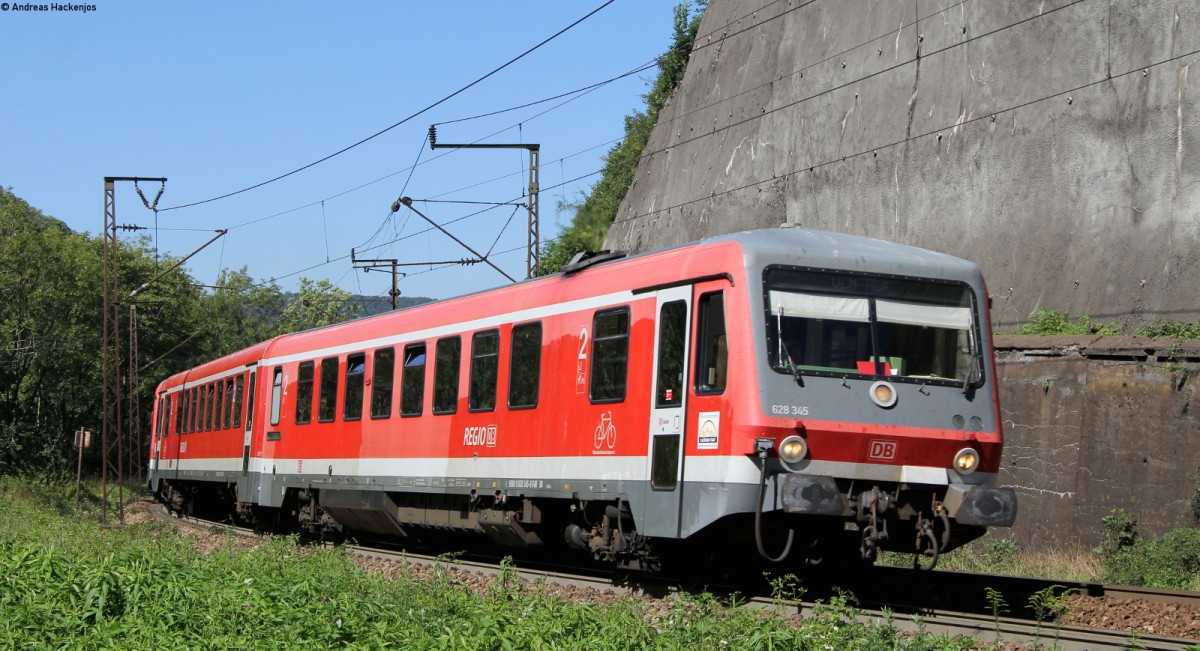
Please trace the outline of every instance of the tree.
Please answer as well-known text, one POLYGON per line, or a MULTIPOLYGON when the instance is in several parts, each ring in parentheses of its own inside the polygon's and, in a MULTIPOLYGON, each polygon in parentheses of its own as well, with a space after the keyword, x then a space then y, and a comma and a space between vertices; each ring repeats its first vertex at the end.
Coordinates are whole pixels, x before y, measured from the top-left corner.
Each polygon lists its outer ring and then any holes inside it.
POLYGON ((357 318, 361 312, 360 306, 352 301, 350 293, 338 288, 327 280, 314 281, 301 276, 299 293, 292 298, 284 310, 277 325, 280 332, 292 332, 316 328, 357 318))
POLYGON ((62 466, 69 457, 70 446, 69 431, 98 411, 99 381, 100 307, 100 258, 94 243, 30 206, 9 191, 0 188, 0 305, 5 306, 0 312, 0 471, 31 466, 62 466))
POLYGON ((554 274, 578 252, 599 249, 633 180, 643 150, 657 121, 659 112, 671 94, 682 80, 700 23, 700 17, 707 4, 706 0, 694 3, 696 13, 692 15, 687 1, 675 6, 672 45, 659 61, 659 73, 650 92, 643 96, 646 106, 646 111, 635 111, 625 118, 625 137, 606 154, 601 178, 592 188, 581 204, 576 205, 576 213, 570 225, 555 239, 549 241, 540 251, 539 275, 554 274))
MULTIPOLYGON (((99 433, 102 407, 103 239, 77 233, 0 187, 0 473, 74 471, 72 432, 81 427, 99 433)), ((302 279, 298 295, 284 295, 275 283, 256 283, 245 270, 223 270, 216 290, 206 293, 182 267, 170 269, 179 260, 155 255, 147 238, 118 244, 119 288, 117 292, 123 384, 131 382, 131 329, 136 328, 136 383, 121 387, 124 398, 137 400, 140 423, 124 422, 126 432, 139 432, 146 447, 156 385, 168 376, 282 333, 313 328, 357 317, 361 308, 327 280, 302 279)), ((98 468, 101 452, 97 444, 85 456, 85 463, 98 468)))
POLYGON ((218 289, 205 296, 203 301, 208 331, 209 349, 213 358, 231 353, 280 334, 280 320, 287 306, 287 299, 275 282, 256 283, 243 266, 240 270, 223 269, 216 282, 218 289))
MULTIPOLYGON (((99 431, 101 402, 103 240, 72 232, 64 224, 45 215, 8 191, 0 189, 0 306, 0 415, 0 473, 34 469, 51 472, 73 470, 72 432, 79 427, 99 431)), ((129 380, 131 318, 136 309, 138 384, 124 387, 122 393, 140 400, 142 418, 148 422, 154 386, 165 377, 193 363, 203 353, 198 341, 186 346, 186 334, 197 330, 200 313, 197 308, 198 289, 183 270, 172 270, 132 297, 131 290, 158 276, 174 261, 155 259, 145 238, 135 243, 119 243, 118 257, 120 288, 118 292, 123 382, 129 380)), ((85 458, 98 464, 98 445, 85 458)))

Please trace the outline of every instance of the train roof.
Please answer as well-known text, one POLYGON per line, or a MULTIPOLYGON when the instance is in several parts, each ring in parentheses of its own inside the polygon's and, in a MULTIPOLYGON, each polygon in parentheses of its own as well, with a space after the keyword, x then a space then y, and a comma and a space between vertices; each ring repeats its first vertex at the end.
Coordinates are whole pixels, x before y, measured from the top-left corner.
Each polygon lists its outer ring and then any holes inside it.
POLYGON ((211 372, 241 366, 253 366, 269 348, 270 344, 280 337, 276 337, 269 340, 257 343, 245 348, 176 373, 162 380, 159 386, 173 386, 181 384, 190 378, 204 377, 211 372))
POLYGON ((748 267, 761 266, 789 259, 801 266, 973 282, 982 279, 977 265, 970 261, 947 254, 909 245, 874 238, 800 227, 787 227, 737 232, 705 239, 700 244, 733 241, 742 246, 748 267))
MULTIPOLYGON (((573 272, 528 279, 463 295, 340 323, 282 335, 169 378, 177 382, 185 376, 203 375, 203 369, 242 364, 247 359, 267 354, 277 345, 284 350, 302 345, 304 340, 333 328, 373 329, 375 323, 386 323, 413 311, 442 310, 436 306, 459 305, 465 301, 488 300, 487 295, 496 291, 543 286, 561 298, 565 295, 562 289, 549 289, 572 278, 600 280, 599 270, 649 263, 656 275, 667 274, 689 277, 688 267, 710 265, 706 260, 712 256, 692 256, 689 249, 710 249, 732 244, 740 248, 744 268, 759 268, 778 263, 809 267, 961 281, 981 285, 982 279, 976 264, 957 257, 917 247, 873 238, 800 227, 786 227, 735 232, 658 250, 620 258, 609 256, 596 263, 573 272), (675 259, 664 265, 654 265, 659 257, 675 259)), ((575 294, 604 286, 585 282, 568 293, 575 294)), ((516 296, 509 294, 505 301, 521 300, 516 296)))
MULTIPOLYGON (((900 275, 965 280, 979 276, 975 263, 957 257, 914 246, 867 237, 801 227, 785 227, 743 231, 714 236, 700 240, 627 256, 605 256, 595 265, 578 271, 525 279, 511 284, 500 285, 436 301, 442 303, 562 277, 571 273, 583 275, 591 268, 604 268, 611 264, 628 262, 683 250, 726 242, 737 243, 743 250, 748 262, 757 259, 764 261, 796 258, 798 265, 900 275)), ((422 303, 397 310, 364 317, 353 321, 365 321, 427 307, 432 303, 422 303)), ((331 325, 290 333, 284 337, 319 330, 340 324, 331 325)))

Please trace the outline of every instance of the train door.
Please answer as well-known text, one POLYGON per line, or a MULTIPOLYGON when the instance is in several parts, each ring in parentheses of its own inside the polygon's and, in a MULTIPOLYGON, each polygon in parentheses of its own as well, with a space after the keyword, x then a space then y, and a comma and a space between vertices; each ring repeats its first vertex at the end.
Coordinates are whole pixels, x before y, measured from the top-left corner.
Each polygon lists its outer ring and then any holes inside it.
POLYGON ((650 455, 646 516, 638 528, 647 536, 678 537, 680 529, 684 441, 686 418, 688 348, 692 287, 688 285, 657 291, 655 337, 652 376, 653 393, 650 397, 649 449, 650 455))
POLYGON ((181 456, 184 451, 184 434, 192 431, 190 418, 194 414, 195 406, 192 402, 192 393, 187 387, 187 383, 183 381, 177 394, 179 403, 177 408, 182 410, 183 419, 182 428, 177 423, 173 452, 169 458, 168 470, 172 471, 171 478, 178 479, 181 456))
POLYGON ((156 413, 157 417, 155 421, 156 425, 154 429, 153 438, 152 463, 151 469, 156 476, 159 469, 159 462, 162 451, 163 439, 167 437, 166 427, 170 422, 170 416, 169 412, 172 399, 171 395, 164 392, 160 396, 156 413))
MULTIPOLYGON (((241 471, 243 476, 248 475, 251 452, 253 418, 254 414, 255 390, 257 371, 257 364, 250 366, 245 394, 244 402, 246 409, 244 424, 243 454, 241 471)), ((241 381, 239 375, 238 389, 242 390, 241 381)))
POLYGON ((164 454, 169 454, 168 448, 173 437, 178 438, 178 417, 177 410, 181 407, 178 392, 169 393, 164 392, 161 404, 162 415, 159 421, 159 426, 156 433, 154 455, 154 470, 156 477, 160 476, 161 460, 164 454))

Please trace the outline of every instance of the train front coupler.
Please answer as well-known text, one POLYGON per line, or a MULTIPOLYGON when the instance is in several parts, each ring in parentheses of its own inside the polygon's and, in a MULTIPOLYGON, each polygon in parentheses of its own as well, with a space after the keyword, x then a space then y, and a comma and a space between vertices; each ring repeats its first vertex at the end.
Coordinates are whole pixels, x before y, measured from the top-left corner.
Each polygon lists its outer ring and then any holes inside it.
POLYGON ((862 560, 872 562, 876 559, 879 547, 887 542, 889 538, 886 517, 893 509, 891 496, 876 486, 869 491, 865 491, 859 495, 857 502, 856 519, 860 524, 861 535, 860 552, 862 560))

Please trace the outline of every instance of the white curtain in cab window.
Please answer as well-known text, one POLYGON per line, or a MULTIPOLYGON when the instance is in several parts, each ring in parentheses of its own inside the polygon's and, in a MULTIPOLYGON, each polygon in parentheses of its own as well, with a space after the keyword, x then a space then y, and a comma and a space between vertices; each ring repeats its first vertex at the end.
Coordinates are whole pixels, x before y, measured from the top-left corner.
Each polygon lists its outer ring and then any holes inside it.
POLYGON ((777 291, 773 290, 769 294, 772 315, 778 315, 781 308, 784 316, 835 320, 865 323, 869 321, 869 306, 868 299, 862 298, 839 297, 777 291))
POLYGON ((908 303, 876 299, 876 316, 878 321, 883 322, 907 325, 936 327, 960 330, 967 330, 970 326, 970 309, 965 307, 936 306, 913 303, 908 303))

